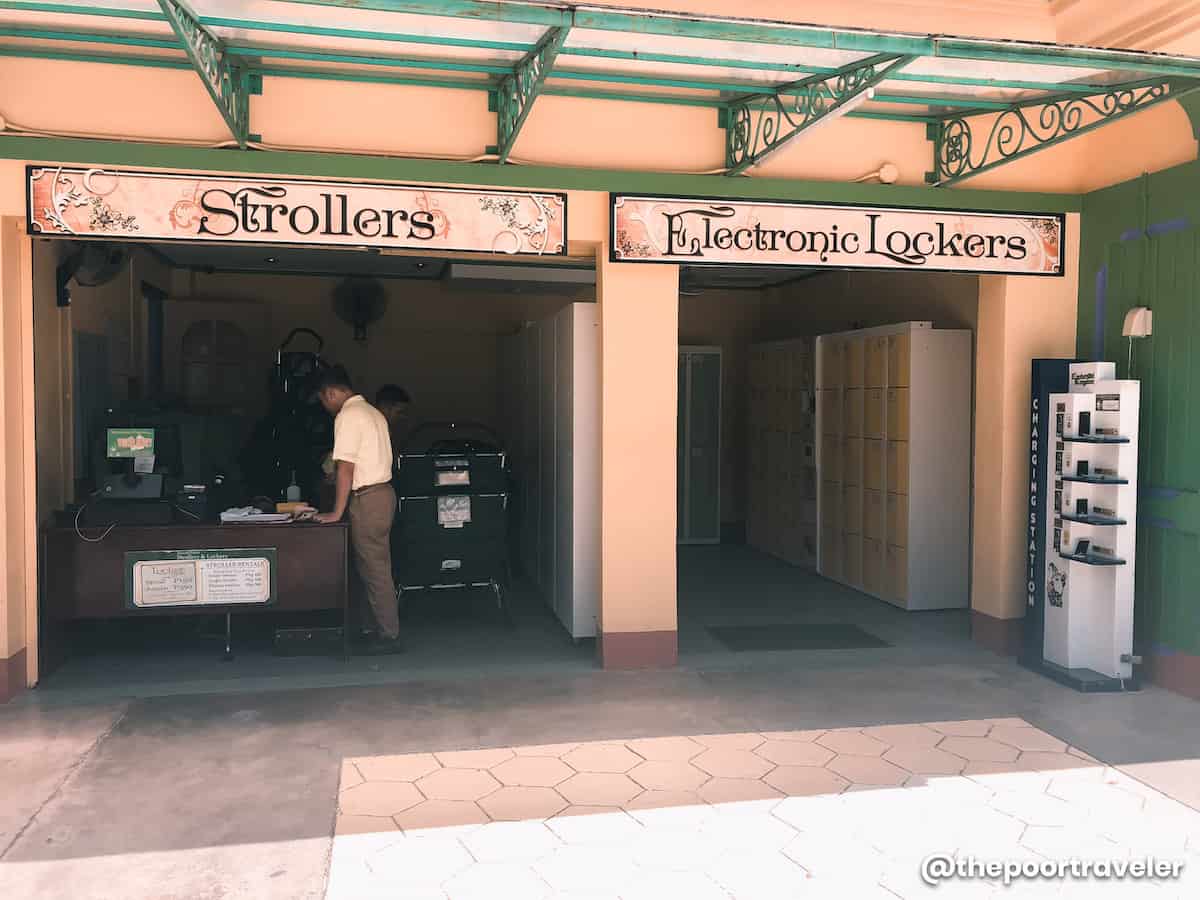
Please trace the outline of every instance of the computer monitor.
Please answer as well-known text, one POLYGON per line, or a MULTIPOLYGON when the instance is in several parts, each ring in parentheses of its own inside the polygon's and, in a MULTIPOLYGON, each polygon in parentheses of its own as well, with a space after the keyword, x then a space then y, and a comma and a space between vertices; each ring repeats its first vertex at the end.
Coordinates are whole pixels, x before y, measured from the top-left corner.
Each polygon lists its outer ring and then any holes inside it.
POLYGON ((106 456, 110 459, 120 459, 155 456, 155 430, 151 428, 115 428, 111 427, 106 429, 106 456))

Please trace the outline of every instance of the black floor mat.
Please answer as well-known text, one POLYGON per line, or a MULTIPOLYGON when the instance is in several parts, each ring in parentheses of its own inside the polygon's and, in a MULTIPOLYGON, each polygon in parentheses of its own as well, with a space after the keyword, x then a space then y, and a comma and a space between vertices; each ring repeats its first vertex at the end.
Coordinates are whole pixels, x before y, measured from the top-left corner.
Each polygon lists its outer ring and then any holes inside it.
POLYGON ((709 626, 707 630, 731 651, 853 649, 890 647, 890 644, 854 625, 844 624, 764 624, 740 626, 709 626))

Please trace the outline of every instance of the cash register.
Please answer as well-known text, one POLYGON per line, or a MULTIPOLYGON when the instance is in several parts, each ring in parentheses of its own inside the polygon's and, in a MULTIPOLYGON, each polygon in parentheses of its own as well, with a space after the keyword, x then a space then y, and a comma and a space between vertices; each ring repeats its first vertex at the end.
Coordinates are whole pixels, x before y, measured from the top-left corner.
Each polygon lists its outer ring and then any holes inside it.
POLYGON ((157 427, 105 427, 101 430, 103 455, 97 446, 93 452, 95 489, 92 497, 83 510, 85 522, 90 525, 153 525, 170 523, 174 517, 172 503, 166 499, 165 482, 171 468, 171 457, 178 457, 178 436, 164 432, 157 427), (162 455, 164 448, 169 451, 165 460, 162 455))

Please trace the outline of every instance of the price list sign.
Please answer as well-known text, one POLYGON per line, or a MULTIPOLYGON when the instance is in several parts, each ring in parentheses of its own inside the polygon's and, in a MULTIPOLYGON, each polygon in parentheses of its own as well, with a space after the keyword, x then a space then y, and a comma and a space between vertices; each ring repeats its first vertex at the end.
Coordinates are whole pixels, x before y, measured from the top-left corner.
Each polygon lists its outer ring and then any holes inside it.
POLYGON ((126 554, 126 591, 128 606, 139 609, 200 606, 267 605, 275 600, 275 548, 256 548, 227 550, 183 550, 130 552, 126 554))

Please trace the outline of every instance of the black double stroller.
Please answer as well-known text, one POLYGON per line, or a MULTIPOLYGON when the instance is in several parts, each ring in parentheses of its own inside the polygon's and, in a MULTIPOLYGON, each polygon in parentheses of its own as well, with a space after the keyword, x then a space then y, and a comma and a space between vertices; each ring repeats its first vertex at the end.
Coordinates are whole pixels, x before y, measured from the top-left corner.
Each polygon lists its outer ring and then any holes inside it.
POLYGON ((403 614, 406 592, 486 587, 493 592, 498 610, 508 620, 505 592, 510 583, 509 528, 510 475, 507 456, 496 434, 482 425, 458 423, 427 423, 415 429, 397 455, 396 490, 398 501, 397 516, 392 533, 392 557, 399 604, 403 614))

